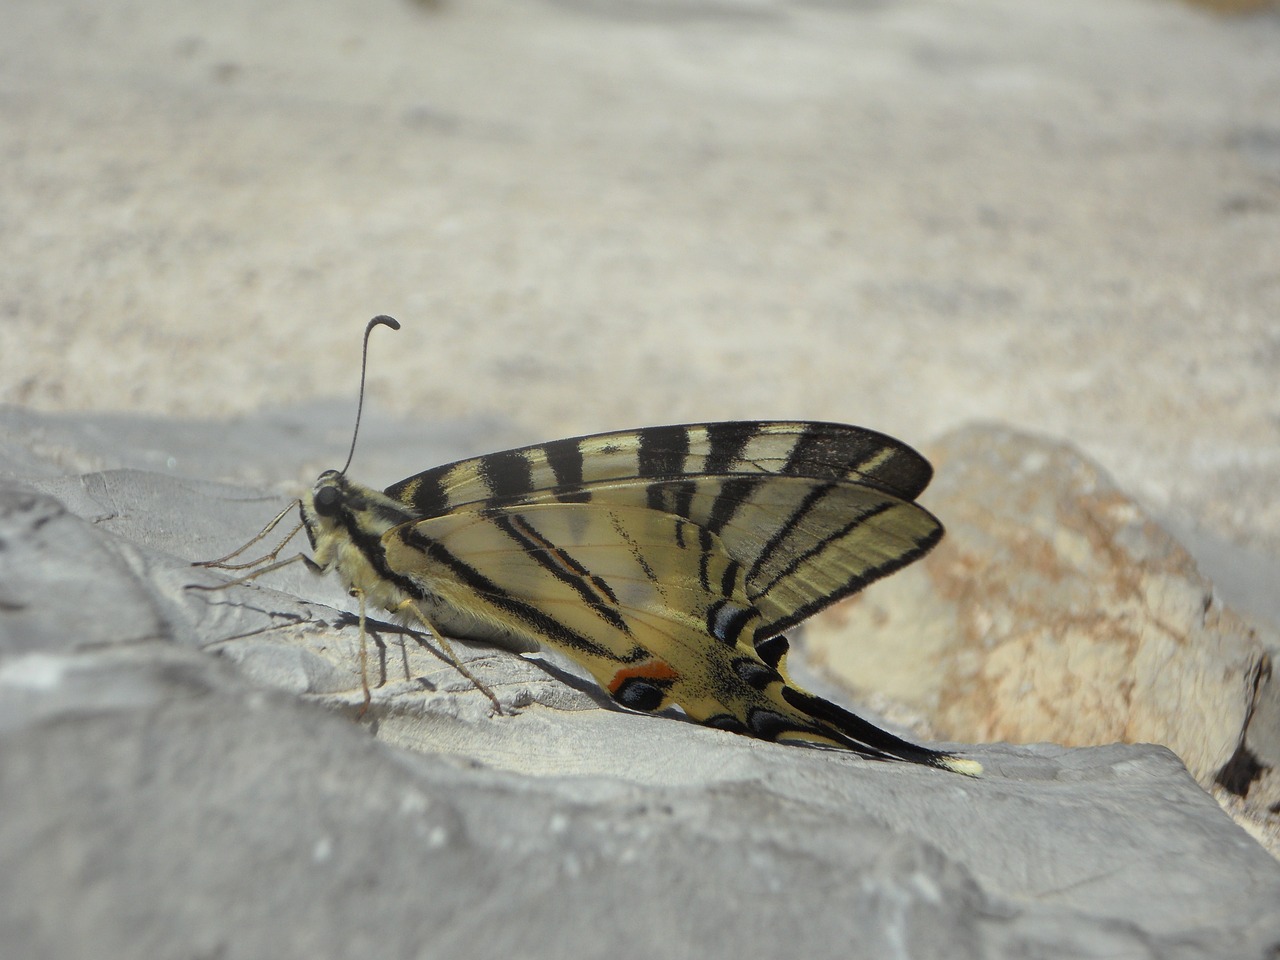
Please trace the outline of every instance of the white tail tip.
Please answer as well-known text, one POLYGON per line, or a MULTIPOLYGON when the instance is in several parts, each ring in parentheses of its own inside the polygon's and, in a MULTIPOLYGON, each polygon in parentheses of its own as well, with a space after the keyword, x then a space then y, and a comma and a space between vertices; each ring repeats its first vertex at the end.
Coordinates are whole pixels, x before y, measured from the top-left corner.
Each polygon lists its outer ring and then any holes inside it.
POLYGON ((983 773, 983 766, 978 761, 952 756, 947 756, 941 759, 941 764, 946 768, 956 773, 972 777, 980 777, 983 773))

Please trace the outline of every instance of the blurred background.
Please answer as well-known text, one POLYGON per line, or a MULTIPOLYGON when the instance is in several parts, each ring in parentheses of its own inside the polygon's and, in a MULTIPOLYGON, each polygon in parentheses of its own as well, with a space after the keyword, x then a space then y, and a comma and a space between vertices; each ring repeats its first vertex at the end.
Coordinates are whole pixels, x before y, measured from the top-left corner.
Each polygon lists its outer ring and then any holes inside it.
POLYGON ((971 0, 481 0, 163 4, 153 0, 8 0, 0 46, 0 401, 40 411, 117 411, 206 419, 279 411, 334 397, 353 407, 362 326, 376 312, 396 315, 405 329, 373 338, 368 417, 447 424, 479 417, 500 421, 511 444, 657 422, 803 416, 851 422, 892 433, 921 448, 964 421, 995 420, 1072 441, 1193 542, 1211 566, 1226 554, 1258 603, 1280 571, 1280 17, 1268 3, 1236 16, 1172 0, 971 0))

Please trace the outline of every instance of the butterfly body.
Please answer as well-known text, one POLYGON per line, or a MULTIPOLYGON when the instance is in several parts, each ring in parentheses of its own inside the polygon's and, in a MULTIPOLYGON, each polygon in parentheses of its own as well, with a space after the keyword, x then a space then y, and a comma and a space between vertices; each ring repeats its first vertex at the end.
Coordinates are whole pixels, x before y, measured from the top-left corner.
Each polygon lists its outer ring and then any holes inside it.
POLYGON ((578 662, 624 707, 649 712, 677 704, 692 720, 768 740, 822 742, 874 757, 910 760, 968 773, 980 771, 978 764, 906 742, 795 686, 786 674, 784 631, 826 606, 921 556, 943 535, 940 523, 913 501, 931 477, 928 463, 908 447, 879 433, 837 424, 790 422, 731 422, 648 428, 567 439, 482 456, 428 470, 379 492, 328 470, 302 500, 303 520, 319 569, 335 571, 353 593, 401 617, 420 619, 448 636, 484 640, 519 652, 549 646, 578 662))

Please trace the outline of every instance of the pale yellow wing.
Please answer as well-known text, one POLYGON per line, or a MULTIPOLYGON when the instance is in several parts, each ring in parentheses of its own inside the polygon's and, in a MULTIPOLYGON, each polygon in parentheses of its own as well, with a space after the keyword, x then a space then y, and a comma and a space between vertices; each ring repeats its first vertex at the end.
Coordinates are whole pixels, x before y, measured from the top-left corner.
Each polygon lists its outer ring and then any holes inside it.
POLYGON ((624 706, 650 712, 675 703, 696 721, 769 740, 802 740, 835 744, 873 757, 896 757, 956 769, 950 756, 910 744, 793 685, 785 675, 785 641, 755 645, 762 613, 747 591, 744 566, 732 556, 720 537, 683 517, 644 506, 596 501, 588 503, 540 503, 461 511, 395 526, 382 537, 387 565, 394 576, 410 581, 430 605, 431 620, 447 633, 484 639, 520 636, 559 650, 581 664, 624 706))
POLYGON ((839 424, 803 422, 738 422, 648 428, 569 439, 486 455, 429 470, 390 487, 386 494, 423 519, 459 512, 548 504, 593 504, 648 508, 684 519, 719 538, 725 552, 741 566, 747 595, 762 615, 753 628, 759 641, 781 633, 819 610, 922 556, 942 537, 942 527, 928 511, 912 502, 931 477, 930 465, 908 446, 876 432, 839 424))

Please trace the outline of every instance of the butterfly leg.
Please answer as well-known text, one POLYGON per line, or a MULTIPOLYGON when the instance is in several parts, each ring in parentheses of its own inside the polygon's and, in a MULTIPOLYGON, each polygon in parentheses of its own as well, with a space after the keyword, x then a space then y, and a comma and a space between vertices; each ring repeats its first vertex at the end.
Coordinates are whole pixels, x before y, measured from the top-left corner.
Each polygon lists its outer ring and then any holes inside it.
MULTIPOLYGON (((318 575, 327 572, 309 556, 300 553, 283 560, 278 560, 238 578, 216 584, 186 584, 185 589, 216 591, 247 583, 256 579, 266 574, 298 562, 303 562, 310 571, 318 575)), ((231 566, 222 569, 239 569, 243 567, 231 566)), ((210 566, 207 562, 191 566, 210 566)))
POLYGON ((357 589, 352 590, 358 599, 359 605, 359 627, 360 649, 359 656, 363 702, 356 714, 356 720, 362 719, 371 704, 371 693, 368 681, 367 670, 367 640, 366 599, 364 591, 357 589))
POLYGON ((269 535, 289 512, 300 506, 300 501, 294 500, 264 526, 260 532, 240 547, 225 556, 212 560, 195 562, 191 565, 220 569, 247 569, 275 560, 283 549, 304 527, 300 521, 283 540, 271 551, 259 559, 247 562, 235 563, 229 562, 269 535))
POLYGON ((491 701, 496 715, 500 716, 504 714, 498 699, 492 690, 467 669, 455 652, 447 637, 425 616, 413 600, 404 600, 393 612, 402 616, 411 616, 423 624, 439 643, 454 668, 491 701))

